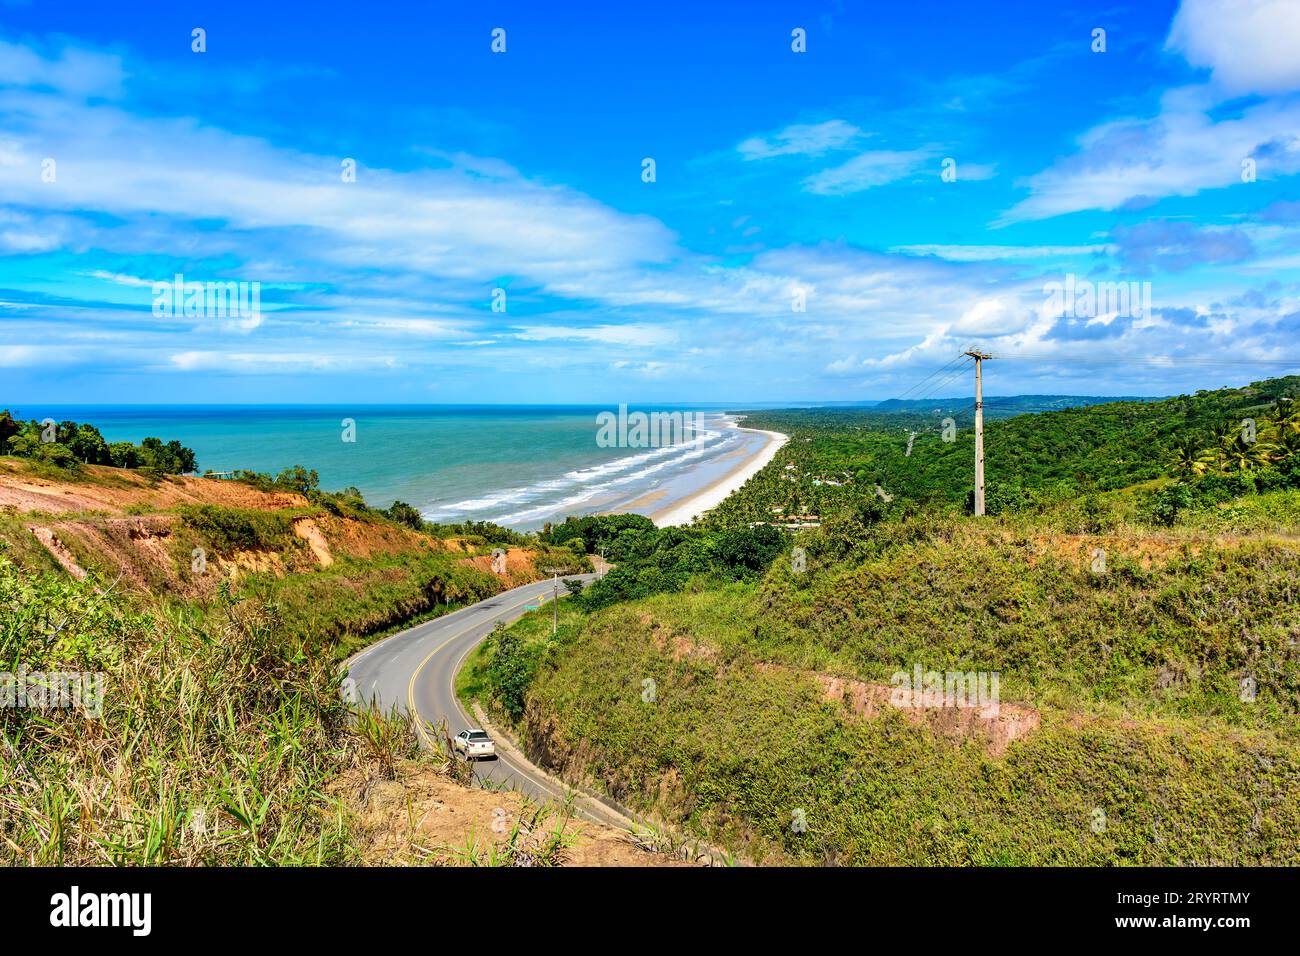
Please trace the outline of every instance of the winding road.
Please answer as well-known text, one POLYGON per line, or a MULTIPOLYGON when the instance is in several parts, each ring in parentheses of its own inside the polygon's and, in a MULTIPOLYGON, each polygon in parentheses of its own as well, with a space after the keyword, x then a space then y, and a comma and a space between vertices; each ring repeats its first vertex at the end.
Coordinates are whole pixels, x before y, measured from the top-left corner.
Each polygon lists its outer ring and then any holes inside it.
MULTIPOLYGON (((553 582, 548 580, 524 585, 392 635, 355 656, 348 664, 348 677, 355 682, 356 700, 374 704, 385 713, 394 707, 418 715, 423 745, 430 746, 435 727, 444 720, 450 735, 479 725, 461 706, 454 689, 455 676, 468 654, 489 634, 498 622, 508 623, 521 617, 529 607, 537 607, 552 598, 553 582)), ((540 801, 563 801, 570 791, 564 783, 547 774, 497 739, 498 758, 475 762, 475 778, 480 786, 516 789, 540 801)), ((577 796, 574 805, 580 816, 599 822, 626 828, 628 820, 595 799, 577 796)), ((569 576, 587 583, 595 579, 594 573, 569 576)))

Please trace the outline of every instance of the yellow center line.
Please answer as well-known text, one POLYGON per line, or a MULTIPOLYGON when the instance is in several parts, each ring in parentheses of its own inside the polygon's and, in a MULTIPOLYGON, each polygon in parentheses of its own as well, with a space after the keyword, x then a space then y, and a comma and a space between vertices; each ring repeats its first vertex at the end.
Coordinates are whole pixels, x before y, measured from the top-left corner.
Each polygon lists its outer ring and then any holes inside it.
MULTIPOLYGON (((421 672, 431 659, 453 641, 479 626, 485 622, 479 622, 470 625, 447 638, 431 651, 421 662, 413 672, 408 684, 408 707, 416 722, 417 727, 423 741, 431 747, 433 743, 426 730, 415 703, 414 691, 416 682, 421 672)), ((535 600, 544 599, 545 591, 538 595, 526 598, 501 613, 507 613, 535 600)), ((453 676, 453 694, 454 692, 454 674, 453 676)))

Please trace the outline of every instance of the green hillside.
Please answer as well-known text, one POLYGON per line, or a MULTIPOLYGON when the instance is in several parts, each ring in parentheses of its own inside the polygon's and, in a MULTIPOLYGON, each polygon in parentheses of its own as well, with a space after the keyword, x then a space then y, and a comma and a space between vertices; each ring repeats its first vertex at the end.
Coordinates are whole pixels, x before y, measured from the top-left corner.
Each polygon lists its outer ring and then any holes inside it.
POLYGON ((503 712, 492 672, 511 673, 514 723, 535 759, 719 846, 771 862, 877 864, 1296 864, 1300 859, 1300 496, 1289 379, 1145 404, 1125 403, 1018 417, 989 426, 999 473, 1021 490, 984 519, 963 514, 971 452, 931 434, 905 455, 906 436, 879 428, 881 417, 859 411, 766 413, 750 422, 791 434, 786 450, 699 529, 629 530, 587 519, 585 539, 622 550, 615 583, 589 591, 556 639, 523 621, 476 660, 477 694, 503 712), (821 527, 789 534, 758 571, 697 561, 727 535, 746 534, 760 556, 774 507, 820 507, 821 527), (896 704, 899 674, 997 675, 996 707, 896 704), (1253 419, 1256 441, 1241 455, 1241 419, 1253 419), (874 491, 875 475, 893 476, 889 502, 874 491), (503 667, 494 652, 528 659, 522 670, 503 667), (852 477, 839 485, 811 484, 839 469, 852 477))
MULTIPOLYGON (((1090 493, 1126 487, 1167 476, 1170 463, 1185 445, 1208 449, 1239 433, 1243 420, 1276 418, 1281 399, 1300 395, 1300 377, 1294 376, 1155 402, 1118 402, 987 421, 985 438, 986 480, 990 512, 1042 504, 1050 506, 1090 493)), ((713 512, 709 523, 727 525, 769 519, 773 508, 812 513, 863 506, 878 497, 876 485, 899 503, 935 508, 966 506, 973 478, 974 438, 971 409, 955 416, 946 442, 943 415, 810 409, 748 413, 744 424, 791 435, 774 464, 713 512)))

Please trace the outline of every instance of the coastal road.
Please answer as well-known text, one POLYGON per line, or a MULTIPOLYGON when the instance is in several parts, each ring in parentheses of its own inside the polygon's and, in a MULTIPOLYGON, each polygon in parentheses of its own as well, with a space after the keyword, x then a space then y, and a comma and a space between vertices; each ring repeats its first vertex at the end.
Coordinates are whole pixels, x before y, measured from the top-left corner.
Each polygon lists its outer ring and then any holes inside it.
MULTIPOLYGON (((372 703, 385 713, 394 708, 419 716, 423 744, 428 746, 439 722, 445 721, 450 736, 479 723, 464 711, 454 691, 455 676, 467 656, 491 631, 498 622, 508 623, 521 617, 530 606, 539 606, 552 598, 553 583, 549 580, 524 585, 393 635, 356 655, 348 664, 348 675, 354 683, 358 702, 372 703)), ((474 766, 476 780, 481 786, 513 788, 541 801, 563 801, 569 788, 524 759, 517 751, 503 752, 502 741, 498 740, 498 759, 477 761, 474 766)), ((596 800, 579 797, 575 802, 579 814, 588 819, 625 827, 628 821, 596 800)), ((581 574, 568 576, 589 583, 597 575, 581 574)))

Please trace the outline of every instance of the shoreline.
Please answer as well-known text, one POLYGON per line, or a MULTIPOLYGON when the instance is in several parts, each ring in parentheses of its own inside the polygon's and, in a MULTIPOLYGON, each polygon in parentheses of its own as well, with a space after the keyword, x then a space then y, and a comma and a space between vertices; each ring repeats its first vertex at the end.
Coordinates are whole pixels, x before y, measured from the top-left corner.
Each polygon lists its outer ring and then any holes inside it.
POLYGON ((767 436, 768 440, 757 452, 717 479, 685 498, 677 500, 671 506, 647 514, 657 527, 683 526, 691 524, 695 519, 718 505, 774 459, 776 454, 789 440, 789 436, 782 433, 742 427, 735 423, 729 423, 729 427, 742 431, 767 436))

